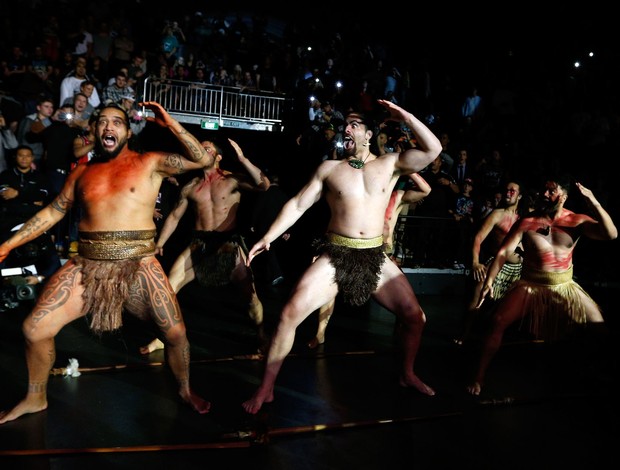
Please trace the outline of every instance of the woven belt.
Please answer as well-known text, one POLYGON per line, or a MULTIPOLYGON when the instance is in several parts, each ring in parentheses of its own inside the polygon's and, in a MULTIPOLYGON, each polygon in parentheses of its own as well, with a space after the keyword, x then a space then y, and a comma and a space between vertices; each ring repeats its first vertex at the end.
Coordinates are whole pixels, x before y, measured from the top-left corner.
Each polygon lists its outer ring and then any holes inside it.
POLYGON ((153 255, 155 252, 155 245, 154 238, 156 234, 156 230, 145 230, 143 231, 85 232, 78 233, 80 238, 78 251, 80 255, 88 259, 101 260, 120 260, 153 255))
POLYGON ((521 275, 521 280, 543 285, 557 285, 569 282, 573 279, 573 267, 571 266, 568 270, 561 272, 545 272, 530 268, 523 268, 521 275))
POLYGON ((330 232, 325 235, 331 244, 357 249, 363 249, 374 248, 379 247, 383 245, 383 236, 380 236, 368 239, 359 239, 351 238, 343 236, 330 232))

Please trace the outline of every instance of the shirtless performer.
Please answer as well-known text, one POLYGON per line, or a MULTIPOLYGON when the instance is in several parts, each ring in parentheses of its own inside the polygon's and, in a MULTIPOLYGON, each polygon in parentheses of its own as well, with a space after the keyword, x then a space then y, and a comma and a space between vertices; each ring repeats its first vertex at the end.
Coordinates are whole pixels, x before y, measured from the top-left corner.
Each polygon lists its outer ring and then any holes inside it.
MULTIPOLYGON (((463 329, 460 337, 454 340, 454 344, 461 345, 467 339, 479 311, 477 306, 486 275, 488 267, 493 261, 493 256, 499 249, 508 232, 523 212, 520 208, 520 203, 522 199, 522 188, 520 183, 515 181, 509 181, 506 186, 504 195, 499 207, 495 208, 484 219, 474 238, 472 249, 472 276, 476 282, 472 296, 467 308, 463 329), (481 255, 483 244, 485 253, 493 254, 485 260, 481 255)), ((509 256, 496 277, 493 286, 495 302, 501 299, 511 284, 520 278, 521 270, 521 246, 509 256)))
MULTIPOLYGON (((389 257, 393 259, 394 247, 393 235, 401 210, 404 205, 418 202, 425 198, 431 191, 430 185, 417 173, 411 173, 408 178, 416 185, 405 190, 407 183, 399 181, 397 185, 397 189, 393 190, 391 196, 385 216, 384 229, 383 233, 384 237, 384 250, 389 257)), ((325 342, 325 334, 328 323, 333 313, 335 305, 335 299, 332 299, 329 303, 321 307, 319 311, 319 321, 317 331, 315 337, 308 343, 308 347, 315 348, 325 342)))
POLYGON ((310 208, 324 196, 330 208, 331 214, 324 242, 319 249, 320 254, 299 279, 283 309, 275 334, 272 339, 261 384, 251 398, 242 404, 246 412, 256 414, 264 403, 273 401, 275 381, 284 360, 294 344, 296 328, 313 312, 333 299, 341 290, 345 301, 355 305, 362 305, 372 296, 380 305, 393 312, 402 325, 400 332, 404 350, 400 384, 405 387, 413 387, 427 395, 435 395, 433 390, 414 374, 414 364, 425 322, 425 315, 406 276, 383 251, 383 232, 385 213, 398 177, 422 170, 441 152, 441 143, 427 127, 410 113, 390 101, 378 100, 379 104, 387 109, 391 120, 404 123, 412 130, 418 141, 418 147, 399 153, 388 153, 379 157, 371 153, 369 146, 373 133, 363 115, 354 112, 347 116, 344 143, 345 158, 341 160, 327 160, 321 163, 307 184, 287 202, 267 232, 250 250, 248 263, 295 223, 310 208))
MULTIPOLYGON (((195 222, 192 242, 176 259, 169 273, 169 279, 175 293, 196 278, 202 286, 220 286, 232 282, 239 290, 248 304, 248 314, 258 329, 258 336, 261 343, 265 340, 263 329, 263 306, 257 295, 252 272, 246 264, 248 250, 241 235, 237 231, 237 213, 243 192, 254 191, 266 191, 270 185, 269 179, 246 157, 238 144, 231 139, 227 139, 235 150, 239 161, 245 169, 247 174, 234 173, 220 169, 222 150, 210 140, 200 143, 209 155, 215 159, 215 165, 204 169, 204 175, 193 178, 182 188, 176 206, 166 219, 156 246, 157 253, 163 256, 163 246, 174 232, 191 202, 195 215, 195 222)), ((157 337, 147 345, 139 349, 142 354, 148 354, 165 346, 157 337)))
POLYGON ((14 420, 25 414, 38 412, 47 409, 47 384, 55 359, 54 338, 61 328, 78 318, 88 315, 91 330, 98 334, 119 329, 122 325, 123 308, 142 319, 152 319, 160 328, 168 346, 168 363, 178 383, 180 398, 200 414, 210 411, 210 403, 194 393, 189 384, 190 349, 182 316, 175 294, 155 254, 153 213, 159 188, 163 178, 214 164, 214 157, 156 102, 145 102, 144 106, 155 114, 148 120, 169 129, 185 149, 186 157, 174 153, 155 151, 140 153, 129 149, 128 142, 132 135, 126 113, 115 104, 101 108, 96 127, 96 157, 86 164, 79 165, 69 174, 60 194, 47 206, 26 222, 16 234, 0 246, 0 261, 6 258, 9 252, 47 231, 69 213, 74 203, 79 202, 82 208, 82 216, 79 222, 79 254, 67 261, 48 281, 38 298, 35 307, 23 323, 29 377, 27 395, 12 410, 0 412, 0 424, 14 420))
POLYGON ((593 195, 592 191, 577 182, 576 187, 585 199, 592 215, 578 214, 564 208, 569 193, 570 181, 568 177, 562 176, 546 181, 544 192, 540 196, 540 207, 530 216, 520 219, 504 241, 488 271, 478 303, 478 309, 488 296, 494 297, 493 283, 502 266, 521 242, 524 250, 521 279, 514 284, 498 305, 493 317, 491 330, 485 339, 478 369, 473 382, 466 388, 473 396, 481 393, 485 373, 492 358, 500 346, 505 329, 514 322, 529 314, 529 330, 535 337, 555 338, 562 325, 592 323, 602 324, 604 320, 599 307, 594 301, 573 279, 573 253, 579 239, 582 235, 595 240, 612 240, 617 238, 618 232, 610 216, 593 195))

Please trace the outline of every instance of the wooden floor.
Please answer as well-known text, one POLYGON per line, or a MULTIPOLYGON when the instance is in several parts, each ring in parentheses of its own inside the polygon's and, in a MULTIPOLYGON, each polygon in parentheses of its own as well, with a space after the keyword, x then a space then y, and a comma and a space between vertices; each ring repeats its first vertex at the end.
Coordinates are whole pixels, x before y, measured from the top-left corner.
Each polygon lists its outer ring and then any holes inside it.
MULTIPOLYGON (((191 378, 195 390, 213 402, 211 413, 196 415, 176 397, 176 388, 161 351, 142 357, 137 348, 150 339, 149 326, 127 317, 122 331, 99 338, 89 332, 83 319, 66 326, 57 337, 57 367, 61 373, 49 379, 49 409, 0 426, 0 467, 4 469, 199 469, 207 468, 290 469, 440 469, 605 468, 617 457, 618 416, 617 393, 618 321, 612 318, 617 289, 591 287, 587 289, 610 316, 611 346, 604 357, 593 358, 577 337, 555 345, 533 342, 516 330, 510 332, 491 366, 483 394, 475 399, 464 391, 477 357, 478 337, 459 347, 451 341, 459 330, 464 300, 462 295, 419 295, 428 319, 416 367, 419 376, 438 391, 434 398, 398 386, 398 351, 393 340, 394 318, 374 303, 356 309, 338 303, 323 346, 313 351, 306 346, 317 324, 314 314, 299 327, 293 352, 285 362, 277 382, 276 399, 256 416, 247 415, 240 406, 255 390, 262 370, 255 333, 233 290, 206 291, 190 284, 178 294, 187 323, 192 355, 191 378), (61 374, 71 358, 77 359, 81 375, 72 378, 61 374)), ((26 371, 20 326, 27 309, 26 301, 17 308, 0 314, 0 410, 13 406, 26 390, 26 371)), ((259 286, 266 313, 267 331, 272 331, 289 288, 286 284, 278 288, 259 286)))

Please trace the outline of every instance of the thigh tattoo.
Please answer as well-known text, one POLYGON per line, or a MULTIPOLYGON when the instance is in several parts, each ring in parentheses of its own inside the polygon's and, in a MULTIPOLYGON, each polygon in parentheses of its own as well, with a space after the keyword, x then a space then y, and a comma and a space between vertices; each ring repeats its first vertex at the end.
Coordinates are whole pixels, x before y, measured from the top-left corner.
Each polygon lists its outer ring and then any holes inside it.
POLYGON ((80 268, 73 264, 71 264, 65 267, 50 279, 39 296, 35 311, 33 312, 32 319, 35 323, 41 320, 55 310, 65 305, 67 301, 71 298, 78 284, 80 268))
POLYGON ((181 322, 182 318, 180 308, 175 294, 165 273, 157 260, 151 260, 143 263, 137 274, 137 282, 126 303, 127 310, 141 318, 150 316, 161 330, 166 331, 171 327, 181 322))

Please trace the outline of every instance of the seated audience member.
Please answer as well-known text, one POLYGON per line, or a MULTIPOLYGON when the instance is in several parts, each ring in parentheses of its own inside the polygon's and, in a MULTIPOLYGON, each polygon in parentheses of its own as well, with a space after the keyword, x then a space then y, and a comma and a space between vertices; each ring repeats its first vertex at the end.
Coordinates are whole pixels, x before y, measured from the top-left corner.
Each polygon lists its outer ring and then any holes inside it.
MULTIPOLYGON (((42 172, 31 167, 35 157, 31 148, 25 145, 17 146, 14 161, 14 165, 0 174, 0 243, 9 238, 15 229, 29 219, 46 205, 49 201, 50 194, 46 178, 42 172)), ((45 278, 52 275, 61 265, 60 261, 49 232, 45 232, 36 239, 14 251, 9 258, 0 263, 0 267, 21 267, 27 265, 34 264, 37 272, 41 277, 33 279, 32 283, 40 282, 45 278)))

